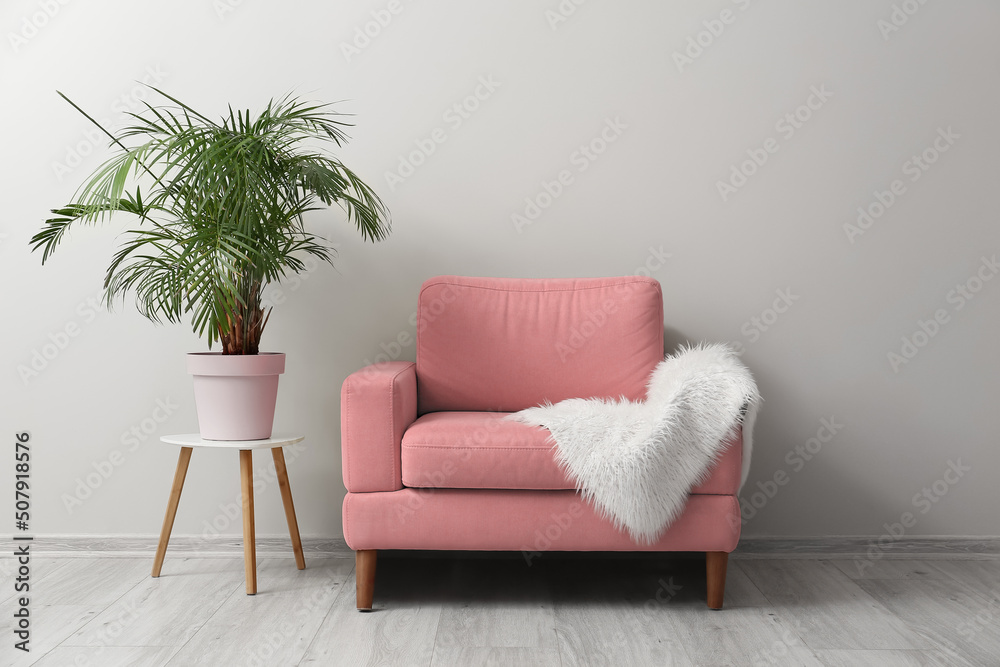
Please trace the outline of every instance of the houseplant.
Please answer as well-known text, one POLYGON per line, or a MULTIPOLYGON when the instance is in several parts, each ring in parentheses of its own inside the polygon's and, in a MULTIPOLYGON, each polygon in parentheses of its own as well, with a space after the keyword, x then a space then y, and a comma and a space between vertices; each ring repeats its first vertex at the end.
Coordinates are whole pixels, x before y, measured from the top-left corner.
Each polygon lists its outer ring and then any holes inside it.
POLYGON ((150 87, 166 101, 131 116, 132 124, 113 135, 60 92, 61 96, 109 136, 115 153, 84 181, 70 204, 56 210, 30 242, 45 263, 72 225, 100 223, 119 214, 131 215, 139 223, 126 230, 104 278, 104 297, 108 307, 133 292, 139 313, 155 322, 179 322, 189 314, 195 334, 207 339, 209 350, 218 342, 222 352, 188 354, 188 368, 195 376, 195 391, 202 437, 236 441, 270 437, 279 374, 284 370, 284 354, 259 353, 260 338, 271 312, 261 304, 262 291, 268 283, 304 270, 307 255, 332 263, 333 250, 323 239, 304 230, 303 213, 337 202, 367 241, 383 239, 389 231, 388 212, 376 193, 326 149, 344 144, 346 121, 328 105, 307 103, 289 96, 269 102, 260 114, 232 110, 216 122, 158 89, 150 87))

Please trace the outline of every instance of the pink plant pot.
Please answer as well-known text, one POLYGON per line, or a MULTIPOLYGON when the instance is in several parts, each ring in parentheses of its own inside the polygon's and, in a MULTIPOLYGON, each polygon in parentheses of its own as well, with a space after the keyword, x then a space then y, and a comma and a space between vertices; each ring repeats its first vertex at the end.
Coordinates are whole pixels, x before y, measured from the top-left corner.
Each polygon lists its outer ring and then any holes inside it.
POLYGON ((220 353, 188 353, 187 358, 187 370, 193 377, 195 398, 201 438, 226 441, 268 439, 272 433, 279 378, 285 367, 285 353, 263 353, 256 355, 224 355, 220 353))

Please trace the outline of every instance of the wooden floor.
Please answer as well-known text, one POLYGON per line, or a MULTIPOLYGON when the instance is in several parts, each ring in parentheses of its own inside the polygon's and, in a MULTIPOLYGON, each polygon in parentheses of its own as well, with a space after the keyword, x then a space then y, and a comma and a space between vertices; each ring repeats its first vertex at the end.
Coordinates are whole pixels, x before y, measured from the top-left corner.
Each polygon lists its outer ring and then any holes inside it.
POLYGON ((256 597, 245 595, 241 559, 168 556, 160 579, 150 578, 151 558, 41 558, 33 560, 32 653, 10 651, 12 598, 2 602, 3 664, 51 666, 328 665, 829 665, 833 666, 1000 665, 1000 560, 883 560, 860 572, 854 561, 817 559, 748 559, 730 560, 725 610, 714 612, 705 608, 704 561, 681 557, 541 557, 527 566, 521 557, 379 556, 374 613, 355 611, 353 558, 313 559, 299 572, 291 558, 261 558, 256 597))

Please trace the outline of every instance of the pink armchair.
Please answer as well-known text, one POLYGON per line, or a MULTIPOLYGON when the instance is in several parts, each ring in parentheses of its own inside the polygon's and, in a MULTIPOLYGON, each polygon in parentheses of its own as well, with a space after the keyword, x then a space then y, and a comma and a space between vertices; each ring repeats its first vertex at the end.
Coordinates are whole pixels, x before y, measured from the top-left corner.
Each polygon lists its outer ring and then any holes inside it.
POLYGON ((573 484, 555 462, 547 430, 501 419, 505 414, 539 404, 574 397, 622 397, 643 399, 648 375, 664 355, 662 295, 658 281, 640 277, 567 280, 524 280, 441 276, 424 283, 418 301, 416 362, 388 362, 366 367, 345 379, 341 398, 343 477, 348 492, 342 505, 345 541, 357 554, 357 609, 372 608, 377 549, 522 551, 528 562, 546 551, 693 551, 706 553, 708 607, 722 608, 728 554, 737 546, 741 523, 737 494, 740 481, 742 441, 739 436, 731 440, 706 481, 692 490, 685 510, 655 544, 639 545, 580 500, 573 484))

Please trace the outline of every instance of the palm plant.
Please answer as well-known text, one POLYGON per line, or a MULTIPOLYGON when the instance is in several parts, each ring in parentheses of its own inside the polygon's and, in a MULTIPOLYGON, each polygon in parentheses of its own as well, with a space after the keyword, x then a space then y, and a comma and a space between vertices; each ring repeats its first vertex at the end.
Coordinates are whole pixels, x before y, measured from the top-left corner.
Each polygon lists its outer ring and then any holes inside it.
POLYGON ((331 143, 342 146, 346 139, 343 128, 349 125, 327 105, 307 103, 288 96, 270 102, 258 116, 232 109, 217 123, 158 89, 151 89, 174 104, 150 106, 140 114, 129 114, 135 123, 113 135, 60 92, 62 97, 106 133, 118 150, 81 185, 72 203, 57 209, 31 241, 34 250, 41 250, 44 265, 73 223, 95 224, 121 212, 132 215, 139 223, 124 233, 125 240, 115 254, 104 278, 104 298, 109 307, 132 291, 140 314, 155 322, 177 322, 190 312, 194 333, 221 344, 223 354, 257 354, 261 335, 269 316, 261 301, 263 287, 289 273, 303 272, 305 255, 332 263, 333 250, 323 239, 304 230, 303 213, 338 203, 366 240, 377 241, 389 232, 388 211, 374 191, 325 149, 331 143))

